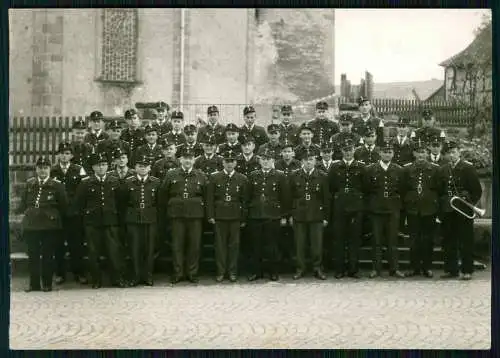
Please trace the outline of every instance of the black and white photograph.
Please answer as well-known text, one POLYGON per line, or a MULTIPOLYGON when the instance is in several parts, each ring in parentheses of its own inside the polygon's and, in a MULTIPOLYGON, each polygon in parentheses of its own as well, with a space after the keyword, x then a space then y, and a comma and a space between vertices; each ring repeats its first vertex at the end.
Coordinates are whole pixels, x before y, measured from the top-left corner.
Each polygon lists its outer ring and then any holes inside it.
POLYGON ((491 349, 493 129, 492 13, 489 9, 250 8, 115 8, 21 8, 9 10, 9 69, 8 224, 10 252, 10 308, 9 341, 11 350, 196 349, 491 349))

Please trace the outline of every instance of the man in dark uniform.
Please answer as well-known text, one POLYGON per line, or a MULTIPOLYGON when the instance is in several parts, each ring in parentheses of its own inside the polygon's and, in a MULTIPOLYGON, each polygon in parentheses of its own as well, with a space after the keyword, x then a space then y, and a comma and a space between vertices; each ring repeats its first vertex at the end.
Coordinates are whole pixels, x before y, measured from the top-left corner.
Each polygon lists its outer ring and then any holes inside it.
POLYGON ((328 142, 324 142, 321 147, 320 150, 320 155, 319 160, 316 165, 318 169, 322 171, 327 175, 333 162, 332 157, 333 152, 331 144, 328 142))
MULTIPOLYGON (((441 198, 440 204, 442 215, 443 232, 445 239, 443 243, 445 256, 445 274, 441 277, 446 278, 458 277, 459 270, 457 253, 461 260, 461 279, 468 280, 472 279, 473 267, 474 233, 473 228, 474 220, 467 218, 450 207, 450 201, 453 196, 460 197, 472 205, 476 206, 482 195, 482 189, 479 178, 473 165, 469 162, 462 159, 458 143, 454 141, 450 141, 446 146, 446 151, 451 161, 440 168, 440 179, 444 194, 441 198)), ((455 200, 453 204, 468 215, 473 214, 471 209, 455 200)))
POLYGON ((276 160, 280 159, 281 155, 281 151, 282 145, 280 141, 280 134, 279 125, 275 124, 271 124, 267 126, 268 138, 269 136, 269 141, 261 146, 261 148, 263 148, 271 150, 274 154, 274 160, 276 160))
POLYGON ((28 247, 29 269, 30 274, 29 287, 26 292, 42 290, 46 292, 52 291, 52 281, 54 261, 54 247, 62 228, 62 219, 67 211, 67 199, 63 184, 49 176, 51 164, 48 158, 39 157, 36 163, 36 177, 28 179, 26 186, 21 196, 21 201, 16 213, 24 214, 21 225, 24 239, 28 247))
POLYGON ((313 136, 312 141, 320 146, 324 143, 329 141, 332 136, 340 131, 339 127, 336 123, 332 121, 327 118, 328 105, 325 101, 321 101, 316 104, 316 118, 308 123, 313 132, 313 136))
POLYGON ((280 135, 280 139, 282 143, 287 145, 290 144, 294 147, 298 144, 298 133, 299 127, 295 124, 291 123, 293 114, 292 106, 288 105, 283 105, 281 108, 281 122, 279 125, 280 135))
POLYGON ((198 132, 198 141, 200 141, 207 136, 213 136, 217 145, 224 143, 225 139, 225 127, 218 123, 219 119, 219 109, 215 106, 209 106, 207 110, 208 123, 200 128, 198 132))
MULTIPOLYGON (((138 114, 137 110, 133 109, 128 109, 130 110, 125 111, 124 118, 129 127, 122 131, 120 138, 121 139, 129 144, 129 152, 131 156, 135 149, 144 144, 145 144, 144 134, 144 130, 141 126, 141 121, 138 114)), ((129 165, 134 165, 131 160, 129 165)))
POLYGON ((129 155, 130 155, 130 145, 126 142, 120 138, 121 132, 121 127, 120 123, 116 120, 111 120, 107 125, 108 134, 108 138, 100 141, 97 145, 96 150, 101 153, 104 153, 108 159, 108 164, 111 168, 114 160, 113 155, 116 149, 118 148, 129 155))
POLYGON ((312 151, 319 153, 320 148, 319 145, 313 143, 313 136, 314 136, 312 128, 305 123, 303 123, 299 130, 299 138, 300 144, 294 148, 295 156, 297 158, 301 158, 303 152, 307 150, 312 151))
POLYGON ((361 243, 361 238, 362 220, 364 205, 364 190, 365 164, 354 159, 354 143, 351 138, 346 138, 344 142, 340 147, 342 152, 343 158, 333 164, 329 172, 328 179, 330 192, 333 198, 333 222, 334 234, 335 278, 339 279, 347 275, 354 278, 359 278, 358 271, 359 252, 361 243))
POLYGON ((194 168, 198 169, 202 171, 207 175, 209 175, 217 171, 222 170, 222 156, 215 154, 216 144, 216 140, 215 136, 209 135, 201 139, 202 144, 203 148, 204 154, 195 159, 194 168))
POLYGON ((135 175, 135 171, 128 166, 128 158, 127 153, 123 151, 118 147, 113 153, 113 169, 108 171, 107 174, 114 176, 121 182, 123 182, 129 177, 135 175))
POLYGON ((292 143, 288 141, 288 144, 283 144, 281 152, 281 158, 275 162, 275 169, 282 171, 287 177, 294 171, 300 169, 301 165, 300 161, 294 158, 295 153, 294 152, 294 148, 292 143))
POLYGON ((316 159, 319 154, 317 150, 306 149, 301 152, 301 157, 302 168, 292 173, 289 178, 291 207, 291 213, 290 221, 293 226, 296 248, 297 270, 293 278, 295 280, 303 277, 305 270, 305 256, 307 239, 309 240, 314 274, 315 277, 321 280, 325 280, 326 276, 323 272, 322 267, 323 229, 328 225, 330 200, 330 196, 326 179, 326 175, 315 168, 316 163, 316 159))
POLYGON ((367 127, 364 131, 364 135, 363 139, 364 145, 360 146, 355 149, 354 158, 357 160, 362 161, 368 165, 379 162, 380 158, 381 158, 379 148, 376 144, 376 135, 375 130, 371 127, 367 127))
POLYGON ((174 143, 178 149, 182 143, 183 144, 187 141, 183 130, 184 124, 184 116, 182 112, 178 111, 173 111, 171 116, 172 130, 161 137, 161 138, 174 143))
POLYGON ((257 157, 254 153, 255 149, 255 142, 254 138, 249 135, 243 135, 240 139, 242 149, 242 153, 237 157, 237 166, 235 170, 240 173, 248 177, 249 174, 254 171, 260 169, 260 165, 259 161, 257 157))
POLYGON ((422 126, 413 132, 410 136, 412 140, 416 140, 421 139, 424 143, 428 143, 435 138, 439 138, 442 140, 446 139, 445 132, 436 126, 435 121, 435 117, 433 113, 430 109, 426 109, 422 111, 422 126))
POLYGON ((172 125, 169 119, 169 112, 170 108, 168 104, 162 101, 157 104, 156 110, 156 118, 151 124, 157 131, 159 138, 172 130, 172 125))
POLYGON ((389 141, 385 141, 381 150, 381 160, 377 163, 369 165, 366 172, 366 188, 368 199, 368 210, 372 220, 373 240, 373 270, 368 277, 373 278, 380 276, 382 268, 382 246, 385 242, 387 248, 390 273, 391 276, 403 278, 404 274, 398 269, 398 256, 397 243, 399 224, 399 218, 401 207, 402 179, 402 168, 398 165, 392 162, 394 154, 393 144, 389 141))
POLYGON ((412 243, 411 250, 411 271, 405 276, 414 276, 422 274, 426 277, 433 277, 433 272, 431 271, 433 251, 433 229, 439 205, 438 199, 440 195, 439 166, 427 161, 427 151, 425 145, 420 139, 412 144, 415 162, 406 164, 403 168, 402 180, 403 188, 403 202, 404 210, 407 216, 410 238, 412 243))
POLYGON ((175 143, 166 141, 165 139, 160 139, 158 145, 161 146, 161 150, 164 158, 158 160, 154 163, 151 171, 151 175, 158 178, 163 181, 167 172, 172 169, 180 167, 180 162, 176 155, 177 149, 175 143))
MULTIPOLYGON (((329 219, 328 221, 328 225, 324 228, 323 241, 324 266, 327 271, 330 268, 333 260, 333 253, 334 251, 333 246, 334 240, 333 221, 329 219)), ((333 153, 331 143, 327 142, 323 142, 320 148, 320 155, 317 161, 316 168, 321 171, 327 176, 333 163, 332 156, 333 153)))
POLYGON ((393 161, 397 164, 401 166, 405 165, 413 161, 413 154, 412 147, 410 143, 411 141, 408 135, 409 131, 408 124, 409 126, 409 119, 405 117, 401 117, 398 119, 397 130, 397 134, 394 141, 394 156, 393 161))
POLYGON ((225 131, 226 141, 218 146, 217 153, 221 154, 229 150, 239 155, 242 151, 241 144, 239 140, 239 129, 234 123, 230 123, 226 125, 225 131))
POLYGON ((94 149, 92 145, 83 141, 87 130, 86 122, 82 120, 78 120, 73 123, 71 130, 71 139, 72 155, 71 163, 79 165, 84 168, 87 174, 91 174, 91 167, 88 162, 88 160, 94 149))
POLYGON ((202 229, 202 221, 205 216, 205 208, 207 181, 206 175, 201 171, 193 168, 194 160, 194 154, 191 150, 184 148, 180 154, 181 167, 168 172, 161 187, 160 205, 165 209, 171 225, 173 264, 174 274, 172 280, 174 284, 180 282, 186 273, 188 281, 198 283, 198 274, 202 229), (185 255, 186 240, 187 242, 187 251, 185 255))
POLYGON ((194 152, 196 158, 200 156, 204 153, 202 145, 197 141, 197 127, 193 124, 189 124, 184 127, 184 133, 187 141, 178 148, 185 148, 189 149, 194 152))
POLYGON ((124 217, 130 239, 130 244, 134 274, 131 282, 131 286, 137 286, 140 282, 148 286, 153 286, 153 271, 155 246, 157 231, 158 205, 158 193, 160 182, 158 178, 148 175, 151 169, 149 156, 143 156, 136 159, 135 170, 137 174, 128 178, 121 187, 122 202, 125 207, 125 213, 124 217))
POLYGON ((83 214, 84 229, 88 250, 88 259, 92 280, 92 288, 96 289, 102 287, 102 273, 100 269, 100 260, 102 244, 106 247, 106 253, 112 267, 112 280, 114 285, 120 287, 127 287, 124 278, 123 247, 120 239, 118 226, 119 222, 118 212, 119 202, 119 197, 118 193, 120 184, 119 179, 111 175, 107 175, 107 159, 105 155, 98 153, 92 155, 90 162, 92 166, 94 174, 83 179, 77 189, 74 202, 75 210, 83 214))
POLYGON ((104 119, 103 114, 99 111, 93 111, 90 115, 89 119, 90 123, 90 128, 89 132, 85 135, 84 142, 91 144, 95 149, 99 141, 109 138, 109 135, 103 130, 104 124, 104 119))
POLYGON ((271 149, 261 147, 258 153, 261 169, 251 172, 248 178, 249 188, 249 201, 248 228, 251 234, 250 238, 252 251, 251 270, 252 274, 248 278, 250 282, 264 277, 264 273, 269 273, 271 281, 276 281, 280 278, 278 277, 280 225, 283 228, 287 223, 287 219, 289 215, 288 202, 289 193, 287 179, 283 172, 274 169, 274 164, 275 152, 271 149))
POLYGON ((161 145, 158 144, 158 136, 157 129, 149 125, 147 125, 144 130, 145 134, 145 139, 146 143, 136 149, 132 154, 131 162, 135 164, 135 158, 140 158, 146 156, 150 158, 153 163, 163 158, 164 157, 161 145))
POLYGON ((356 133, 352 132, 353 123, 353 119, 352 114, 348 113, 342 113, 339 118, 340 126, 340 132, 335 134, 330 138, 330 142, 333 147, 333 159, 338 160, 342 159, 342 146, 346 139, 349 139, 353 141, 355 147, 360 143, 361 137, 356 133))
POLYGON ((240 227, 245 226, 247 218, 248 188, 248 180, 244 175, 235 171, 236 163, 236 153, 229 150, 222 153, 224 170, 211 174, 207 192, 207 215, 209 223, 215 225, 215 254, 216 268, 217 272, 216 277, 216 282, 222 282, 226 273, 231 282, 237 282, 240 238, 240 227))
MULTIPOLYGON (((65 257, 67 244, 70 254, 70 264, 75 280, 83 284, 87 283, 85 276, 82 259, 83 255, 83 229, 81 217, 74 212, 69 211, 64 213, 62 220, 63 227, 62 234, 57 239, 57 243, 55 243, 55 284, 62 284, 66 278, 65 257)), ((71 143, 67 142, 60 142, 58 149, 58 163, 51 168, 50 177, 55 179, 63 184, 68 202, 70 207, 81 179, 87 175, 83 167, 70 162, 73 155, 72 150, 71 143)))
POLYGON ((255 124, 256 114, 255 110, 253 106, 246 106, 243 111, 244 119, 245 123, 240 129, 240 135, 242 136, 249 135, 254 138, 255 142, 255 149, 258 150, 260 146, 269 141, 264 127, 255 124))
POLYGON ((355 118, 353 125, 353 131, 364 138, 366 129, 369 127, 376 131, 377 140, 376 144, 380 146, 384 139, 384 123, 382 119, 372 115, 372 108, 371 101, 367 98, 361 96, 358 100, 360 116, 355 118))
POLYGON ((434 137, 429 139, 431 140, 428 142, 429 146, 429 151, 428 160, 432 163, 436 164, 439 166, 441 166, 447 163, 448 161, 443 155, 442 153, 443 149, 443 140, 439 137, 434 137))

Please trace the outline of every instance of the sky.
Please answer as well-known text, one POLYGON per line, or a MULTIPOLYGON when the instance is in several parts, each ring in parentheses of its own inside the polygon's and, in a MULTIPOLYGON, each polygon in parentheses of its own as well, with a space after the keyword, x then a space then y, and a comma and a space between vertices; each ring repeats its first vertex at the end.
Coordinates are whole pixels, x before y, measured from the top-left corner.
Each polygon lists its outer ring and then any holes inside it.
POLYGON ((477 9, 336 9, 335 14, 335 82, 340 85, 340 74, 345 73, 352 84, 358 84, 366 71, 372 73, 375 82, 384 83, 388 82, 421 81, 444 78, 443 69, 438 64, 464 49, 474 38, 474 31, 481 22, 483 12, 488 14, 489 10, 477 9))

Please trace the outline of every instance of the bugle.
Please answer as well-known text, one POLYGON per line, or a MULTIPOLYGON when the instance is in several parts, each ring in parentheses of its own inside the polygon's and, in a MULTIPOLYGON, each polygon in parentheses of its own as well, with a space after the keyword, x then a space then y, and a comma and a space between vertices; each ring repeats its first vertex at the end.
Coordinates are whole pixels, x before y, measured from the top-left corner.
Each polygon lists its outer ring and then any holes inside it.
POLYGON ((465 217, 469 219, 473 219, 477 217, 477 216, 481 217, 485 215, 486 210, 481 208, 479 208, 468 202, 464 199, 458 196, 453 196, 450 200, 450 204, 451 208, 465 217), (459 209, 454 203, 454 202, 458 200, 461 203, 466 206, 472 210, 473 214, 471 215, 459 209))

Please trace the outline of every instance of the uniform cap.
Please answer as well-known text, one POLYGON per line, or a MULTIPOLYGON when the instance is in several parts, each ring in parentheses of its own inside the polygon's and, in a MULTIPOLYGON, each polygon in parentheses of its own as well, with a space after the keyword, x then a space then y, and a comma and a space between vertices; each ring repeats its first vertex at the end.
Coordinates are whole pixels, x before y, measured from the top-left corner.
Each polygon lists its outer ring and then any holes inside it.
POLYGON ((175 142, 170 142, 167 138, 163 137, 165 138, 161 138, 158 140, 158 144, 163 148, 161 149, 165 149, 172 145, 175 145, 175 142))
POLYGON ((246 114, 254 113, 256 112, 253 106, 249 105, 251 106, 246 106, 243 111, 243 115, 248 115, 246 114))
POLYGON ((73 152, 73 149, 71 145, 72 144, 67 141, 62 141, 64 142, 60 142, 59 144, 57 153, 61 153, 65 151, 69 151, 73 152))
POLYGON ((289 147, 293 149, 294 149, 294 143, 293 145, 292 141, 283 141, 281 144, 281 150, 282 150, 289 147))
POLYGON ((247 134, 245 135, 244 135, 239 138, 240 142, 242 145, 250 143, 250 142, 255 143, 255 139, 254 138, 252 135, 247 134))
POLYGON ((307 148, 309 149, 304 149, 300 151, 300 152, 296 154, 299 158, 301 160, 308 159, 312 157, 318 157, 319 154, 317 149, 313 148, 307 148))
POLYGON ((51 166, 51 163, 48 157, 47 157, 42 156, 38 158, 36 162, 36 166, 51 166))
POLYGON ((162 101, 159 101, 157 105, 156 110, 161 111, 168 111, 170 108, 168 104, 162 101))
POLYGON ((354 141, 350 138, 346 138, 341 144, 341 149, 344 150, 348 150, 354 148, 354 141))
POLYGON ((146 125, 144 129, 144 133, 147 134, 151 132, 158 132, 158 130, 156 126, 148 125, 146 125))
POLYGON ((236 160, 237 156, 237 153, 235 151, 228 149, 230 150, 226 150, 222 153, 221 154, 224 160, 236 160))
POLYGON ((120 148, 118 148, 113 151, 113 158, 116 159, 120 158, 122 155, 126 155, 127 153, 120 148))
POLYGON ((117 120, 113 120, 109 122, 106 127, 108 128, 106 129, 112 129, 110 130, 119 129, 121 128, 121 125, 119 121, 117 120))
POLYGON ((445 143, 443 150, 443 153, 446 153, 452 150, 452 149, 459 148, 459 145, 457 141, 453 140, 449 140, 449 141, 445 143))
POLYGON ((338 105, 339 111, 355 111, 359 110, 359 105, 356 103, 341 103, 338 105))
POLYGON ((275 154, 275 152, 269 148, 265 147, 261 147, 258 152, 258 156, 262 158, 274 158, 275 154))
POLYGON ((138 114, 137 110, 135 109, 129 109, 125 111, 124 115, 125 119, 131 119, 134 115, 138 114))
POLYGON ((233 123, 228 123, 230 124, 227 124, 225 128, 225 132, 237 132, 237 133, 239 132, 239 128, 233 123))
POLYGON ((171 118, 174 119, 183 119, 184 117, 183 113, 180 111, 173 111, 171 115, 171 118))
POLYGON ((327 152, 332 151, 333 148, 331 143, 327 142, 323 142, 320 148, 321 153, 322 152, 327 152))
POLYGON ((409 118, 405 117, 399 117, 398 120, 398 126, 402 127, 404 126, 408 126, 410 121, 409 122, 409 118))
POLYGON ((269 133, 274 133, 279 132, 279 125, 275 124, 270 124, 269 126, 268 124, 267 131, 269 133))
POLYGON ((364 136, 368 136, 372 135, 376 133, 375 129, 370 125, 367 125, 364 129, 364 136))
POLYGON ((201 140, 202 143, 205 144, 212 145, 216 145, 216 139, 214 135, 205 135, 201 140))
POLYGON ((424 142, 419 138, 419 139, 413 142, 412 145, 412 150, 415 151, 424 151, 426 150, 426 146, 424 142))
POLYGON ((213 105, 211 106, 209 106, 207 110, 207 114, 209 115, 215 113, 219 113, 219 111, 217 107, 218 106, 213 105))
POLYGON ((97 152, 99 153, 95 153, 91 154, 89 159, 90 165, 94 165, 102 163, 107 163, 108 160, 107 159, 105 154, 103 153, 97 152))
POLYGON ((195 153, 193 149, 183 146, 181 146, 177 154, 178 157, 195 157, 195 153))
POLYGON ((292 107, 291 105, 283 105, 281 108, 281 113, 283 114, 287 113, 291 113, 293 112, 292 107))
POLYGON ((443 144, 443 142, 441 138, 437 136, 433 136, 429 138, 429 143, 431 146, 438 147, 443 144))
POLYGON ((187 134, 192 134, 196 132, 197 128, 194 124, 189 124, 184 127, 184 133, 187 134))
POLYGON ((76 120, 72 125, 72 129, 87 129, 87 126, 85 121, 80 119, 81 120, 76 120))
POLYGON ((367 97, 361 96, 358 99, 358 105, 362 105, 363 103, 368 101, 368 102, 370 101, 367 97))
POLYGON ((327 110, 328 110, 328 103, 324 101, 319 101, 316 105, 316 109, 327 110))
POLYGON ((353 122, 353 118, 352 114, 348 113, 341 113, 339 119, 341 123, 351 123, 353 122))
POLYGON ((142 155, 137 158, 135 162, 136 164, 151 165, 151 163, 153 159, 151 156, 146 155, 142 155))
POLYGON ((99 121, 104 119, 102 112, 98 111, 93 111, 90 115, 90 120, 93 121, 99 121))
POLYGON ((433 116, 433 114, 432 110, 428 109, 424 109, 422 112, 422 117, 427 118, 429 118, 433 116))
POLYGON ((300 126, 299 131, 299 133, 303 131, 304 130, 308 130, 312 132, 313 132, 312 128, 306 123, 304 123, 300 126))
POLYGON ((387 150, 392 150, 394 148, 393 143, 391 140, 385 140, 382 142, 381 149, 382 151, 387 150))

